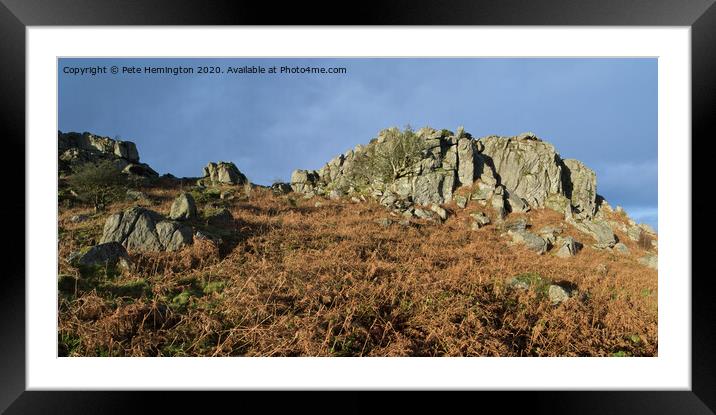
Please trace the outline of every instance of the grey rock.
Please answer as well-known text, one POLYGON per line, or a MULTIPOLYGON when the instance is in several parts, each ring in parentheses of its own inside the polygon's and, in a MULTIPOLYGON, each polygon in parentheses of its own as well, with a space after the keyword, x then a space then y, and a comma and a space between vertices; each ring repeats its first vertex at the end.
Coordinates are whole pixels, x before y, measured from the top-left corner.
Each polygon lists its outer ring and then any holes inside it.
POLYGON ((573 256, 577 254, 581 245, 571 237, 558 237, 554 244, 556 250, 554 255, 560 258, 565 258, 573 256))
POLYGON ((632 226, 628 228, 627 233, 628 238, 632 240, 633 241, 639 241, 641 237, 642 233, 642 229, 638 226, 632 226))
POLYGON ((379 203, 383 206, 389 207, 394 205, 397 202, 398 198, 396 195, 391 192, 385 192, 381 197, 379 201, 379 203))
POLYGON ((557 153, 552 145, 538 139, 532 135, 521 135, 517 137, 504 137, 490 136, 479 139, 483 147, 482 156, 487 158, 489 165, 493 166, 501 184, 509 189, 518 196, 526 200, 530 206, 541 207, 549 194, 562 193, 562 168, 557 153))
POLYGON ((495 190, 495 186, 487 184, 481 181, 479 181, 474 187, 471 197, 472 200, 489 200, 492 196, 495 190))
POLYGON ((493 210, 495 211, 497 219, 500 220, 506 217, 507 213, 507 207, 504 198, 502 194, 494 194, 490 200, 490 204, 493 210))
POLYGON ((305 193, 312 192, 315 188, 318 182, 319 177, 316 171, 302 170, 295 170, 291 176, 290 184, 293 191, 299 193, 305 193))
POLYGON ((458 196, 454 196, 454 201, 455 199, 456 204, 459 208, 463 209, 466 207, 467 203, 467 197, 460 195, 456 195, 458 196))
POLYGON ((328 196, 329 198, 333 200, 337 200, 343 197, 345 194, 341 191, 337 189, 332 189, 334 190, 331 190, 328 196))
POLYGON ((577 219, 591 219, 596 212, 596 174, 581 162, 574 159, 565 159, 563 162, 563 169, 565 188, 565 193, 570 199, 573 213, 577 219))
POLYGON ((471 229, 476 230, 481 228, 489 224, 490 223, 490 219, 487 215, 482 212, 475 212, 470 214, 473 220, 471 227, 471 229))
POLYGON ((640 224, 638 225, 642 230, 643 231, 652 236, 654 236, 657 234, 656 232, 650 225, 646 224, 640 224))
POLYGON ((559 285, 553 284, 548 287, 548 296, 550 301, 552 305, 557 305, 566 301, 570 299, 570 292, 566 289, 559 285))
POLYGON ((156 227, 157 235, 164 250, 169 251, 174 251, 192 243, 193 241, 192 234, 192 230, 189 226, 184 226, 179 223, 165 220, 157 223, 156 227))
POLYGON ((612 249, 612 250, 618 254, 623 255, 628 255, 630 251, 629 252, 629 248, 623 243, 619 242, 617 243, 616 243, 612 249))
POLYGON ((610 226, 605 222, 596 220, 592 221, 572 222, 575 227, 582 232, 592 236, 596 242, 593 246, 599 249, 603 249, 612 248, 617 242, 616 238, 610 226))
POLYGON ((519 218, 517 219, 509 220, 502 225, 503 229, 510 231, 523 231, 527 229, 530 225, 526 218, 519 218))
POLYGON ((448 214, 447 210, 439 206, 440 205, 433 204, 430 208, 432 211, 436 213, 441 220, 446 220, 448 216, 448 214))
POLYGON ((109 242, 97 245, 90 248, 85 252, 77 257, 76 261, 79 266, 92 266, 97 265, 108 266, 115 266, 121 258, 129 259, 129 257, 125 248, 120 244, 116 242, 109 242))
POLYGON ((63 133, 58 130, 58 156, 59 168, 61 172, 69 173, 86 163, 95 163, 102 160, 108 160, 115 161, 120 170, 124 168, 131 163, 139 163, 139 155, 136 146, 133 142, 98 136, 87 132, 81 133, 73 132, 63 133))
POLYGON ((561 213, 565 213, 565 216, 567 216, 567 212, 571 215, 572 210, 571 207, 571 202, 569 198, 562 194, 554 194, 548 195, 544 202, 544 207, 561 213))
POLYGON ((474 141, 466 137, 458 137, 457 148, 457 153, 458 165, 457 167, 458 183, 462 185, 470 185, 474 182, 476 169, 475 162, 477 155, 477 150, 474 141))
POLYGON ((647 254, 647 255, 638 259, 638 262, 650 268, 654 269, 658 269, 658 256, 655 254, 647 254))
POLYGON ((206 216, 206 222, 210 225, 226 225, 230 224, 234 220, 233 216, 229 210, 225 208, 222 208, 207 215, 206 216))
POLYGON ((203 168, 203 177, 209 181, 213 185, 225 184, 228 185, 244 185, 248 183, 248 180, 245 175, 241 173, 234 163, 221 161, 217 163, 211 162, 203 168))
POLYGON ((512 192, 508 192, 507 195, 506 200, 509 206, 509 211, 517 213, 524 213, 529 211, 530 209, 529 205, 520 197, 515 194, 517 193, 512 192))
POLYGON ((549 245, 547 241, 540 237, 528 231, 524 230, 520 230, 514 231, 511 230, 507 232, 512 238, 512 242, 519 244, 524 244, 527 248, 540 254, 545 253, 549 249, 549 245))
POLYGON ((174 201, 171 207, 170 213, 169 217, 174 220, 186 220, 193 219, 197 217, 197 210, 195 201, 192 195, 189 193, 184 192, 179 195, 174 201))
POLYGON ((159 174, 146 164, 142 163, 129 163, 122 171, 122 173, 132 176, 136 177, 151 178, 155 178, 159 176, 159 174))
POLYGON ((172 221, 167 221, 159 213, 140 207, 132 207, 123 212, 112 215, 105 221, 101 243, 116 242, 124 246, 127 250, 142 252, 173 250, 192 243, 191 228, 172 221))
POLYGON ((433 213, 430 211, 425 210, 420 208, 416 208, 413 213, 415 216, 421 219, 433 219, 433 213))

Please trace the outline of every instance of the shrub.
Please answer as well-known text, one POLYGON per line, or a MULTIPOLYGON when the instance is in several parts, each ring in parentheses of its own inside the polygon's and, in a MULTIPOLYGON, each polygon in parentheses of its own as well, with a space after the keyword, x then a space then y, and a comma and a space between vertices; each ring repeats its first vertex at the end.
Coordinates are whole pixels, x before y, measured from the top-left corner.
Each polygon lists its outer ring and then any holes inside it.
POLYGON ((76 191, 80 198, 86 203, 90 203, 94 206, 96 210, 102 210, 109 203, 118 199, 123 196, 126 190, 127 179, 116 164, 109 160, 104 160, 96 163, 87 163, 77 169, 75 173, 68 177, 67 180, 71 188, 76 191))
POLYGON ((350 176, 353 185, 360 187, 367 186, 374 182, 390 183, 410 173, 415 164, 422 159, 422 154, 425 149, 425 141, 415 133, 411 127, 407 126, 402 132, 396 128, 388 129, 383 133, 385 138, 382 142, 374 141, 366 149, 356 157, 350 176))

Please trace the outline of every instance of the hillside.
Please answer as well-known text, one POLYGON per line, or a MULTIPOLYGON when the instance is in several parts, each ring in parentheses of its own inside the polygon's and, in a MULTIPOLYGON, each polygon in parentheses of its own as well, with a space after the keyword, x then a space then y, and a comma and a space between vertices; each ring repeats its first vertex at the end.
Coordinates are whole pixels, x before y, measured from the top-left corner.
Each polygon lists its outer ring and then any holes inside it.
MULTIPOLYGON (((369 142, 338 156, 317 171, 295 171, 290 182, 266 187, 254 185, 231 163, 209 163, 199 178, 134 174, 124 166, 121 181, 98 209, 76 188, 83 164, 124 159, 126 154, 86 148, 83 160, 61 174, 59 208, 59 354, 79 356, 657 356, 657 236, 649 227, 635 224, 622 209, 611 207, 597 192, 596 175, 579 161, 561 158, 552 145, 532 135, 473 138, 464 131, 422 129, 414 132, 388 129, 369 142)), ((104 149, 118 146, 103 139, 104 149)), ((61 148, 60 158, 73 148, 61 148)))

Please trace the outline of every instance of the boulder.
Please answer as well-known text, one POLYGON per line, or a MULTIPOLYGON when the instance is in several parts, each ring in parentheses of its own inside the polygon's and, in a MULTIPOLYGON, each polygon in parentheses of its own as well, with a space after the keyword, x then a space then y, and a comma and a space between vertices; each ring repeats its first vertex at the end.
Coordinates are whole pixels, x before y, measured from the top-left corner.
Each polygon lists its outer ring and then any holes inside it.
POLYGON ((92 247, 78 257, 76 261, 79 266, 93 266, 97 265, 104 266, 115 266, 122 258, 126 261, 129 257, 125 248, 117 242, 106 242, 92 247))
POLYGON ((467 205, 467 197, 466 197, 462 195, 456 195, 455 197, 454 195, 454 199, 456 203, 456 204, 459 208, 464 209, 467 205))
POLYGON ((548 297, 552 305, 557 305, 566 301, 570 299, 570 292, 566 288, 556 284, 551 284, 548 289, 548 297))
POLYGON ((527 213, 530 209, 529 205, 520 197, 513 192, 507 192, 506 200, 509 206, 510 212, 521 213, 527 213))
POLYGON ((628 228, 627 233, 628 238, 632 240, 633 241, 639 241, 641 237, 642 233, 642 229, 638 226, 632 226, 628 228))
POLYGON ((421 219, 425 219, 432 220, 434 216, 434 214, 430 211, 425 210, 420 208, 416 208, 413 213, 415 216, 421 219))
POLYGON ((510 231, 510 230, 515 231, 522 231, 527 229, 530 225, 527 220, 528 219, 522 218, 517 218, 519 219, 509 220, 503 224, 503 229, 510 231))
POLYGON ((233 216, 229 210, 225 208, 220 209, 213 212, 207 213, 205 217, 207 224, 212 225, 226 225, 230 224, 233 220, 233 216))
POLYGON ((490 200, 490 204, 492 208, 495 212, 498 220, 502 220, 507 214, 507 210, 505 202, 503 195, 499 194, 494 194, 490 200))
POLYGON ((308 193, 313 191, 317 184, 319 179, 318 175, 315 171, 301 170, 295 170, 291 176, 290 185, 293 191, 299 193, 308 193))
POLYGON ((159 213, 140 207, 133 207, 122 212, 111 215, 105 222, 101 243, 118 242, 130 251, 148 252, 155 251, 175 250, 192 243, 192 229, 177 222, 165 220, 159 213))
POLYGON ((471 197, 472 200, 482 201, 483 200, 489 200, 492 196, 496 186, 487 184, 482 181, 478 181, 475 185, 472 192, 471 197))
POLYGON ((197 210, 195 201, 192 195, 189 193, 184 192, 179 195, 174 201, 171 207, 170 213, 169 217, 174 220, 184 220, 195 219, 197 216, 197 210))
POLYGON ((529 249, 541 254, 545 253, 549 249, 549 245, 547 241, 540 237, 528 231, 524 230, 519 230, 515 231, 511 230, 507 232, 512 238, 512 242, 518 244, 523 244, 529 249))
POLYGON ((434 212, 435 212, 442 221, 446 220, 448 216, 448 211, 438 205, 434 204, 429 208, 434 212))
POLYGON ((629 252, 629 248, 623 243, 620 242, 616 243, 612 249, 615 253, 622 255, 628 255, 630 251, 629 252))
POLYGON ((650 268, 654 269, 658 269, 658 256, 655 254, 647 254, 646 256, 639 258, 638 262, 650 268))
POLYGON ((558 236, 562 231, 561 227, 549 226, 545 226, 538 230, 538 235, 547 241, 550 245, 554 245, 556 241, 558 236))
POLYGON ((248 184, 248 180, 245 175, 241 173, 234 163, 221 161, 217 163, 211 162, 203 168, 203 177, 212 185, 218 185, 222 184, 231 185, 243 185, 248 184))
POLYGON ((595 239, 594 247, 600 249, 612 248, 617 242, 617 240, 610 226, 605 221, 591 220, 579 222, 572 222, 573 225, 580 231, 589 235, 595 239))
POLYGON ((475 212, 470 214, 473 220, 471 227, 471 229, 476 230, 481 228, 489 224, 490 223, 490 219, 487 215, 482 212, 475 212))
POLYGON ((159 177, 159 174, 155 171, 148 165, 144 163, 130 163, 123 168, 122 173, 132 176, 143 178, 154 178, 159 177))
POLYGON ((577 254, 581 245, 577 242, 571 237, 558 237, 554 244, 556 251, 554 255, 560 258, 565 258, 573 256, 577 254))

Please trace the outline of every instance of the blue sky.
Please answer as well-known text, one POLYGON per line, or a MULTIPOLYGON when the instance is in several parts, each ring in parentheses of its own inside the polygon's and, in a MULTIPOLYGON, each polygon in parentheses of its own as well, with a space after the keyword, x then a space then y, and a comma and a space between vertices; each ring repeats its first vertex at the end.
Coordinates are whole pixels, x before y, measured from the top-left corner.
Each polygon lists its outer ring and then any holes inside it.
POLYGON ((371 139, 382 128, 407 125, 454 129, 461 125, 476 137, 493 134, 512 136, 529 130, 553 144, 563 158, 577 158, 596 171, 598 192, 614 206, 623 205, 632 218, 657 226, 657 59, 598 59, 592 58, 558 59, 283 59, 276 59, 60 59, 58 67, 59 87, 59 130, 94 133, 136 142, 142 160, 161 173, 171 173, 177 176, 199 176, 208 161, 233 161, 254 183, 269 184, 275 180, 287 181, 293 169, 317 169, 336 155, 371 139), (198 66, 240 67, 245 65, 278 66, 346 67, 346 74, 196 74, 198 66), (121 74, 73 75, 64 72, 64 68, 98 66, 183 66, 196 68, 193 75, 149 74, 121 74))

